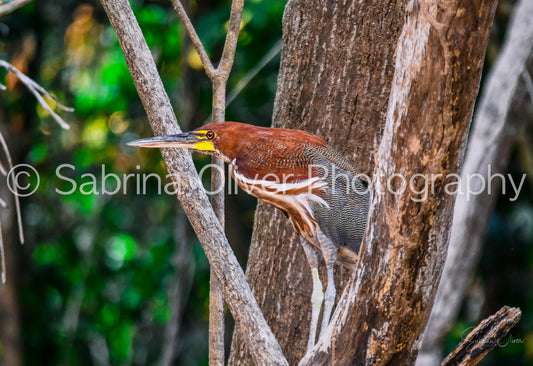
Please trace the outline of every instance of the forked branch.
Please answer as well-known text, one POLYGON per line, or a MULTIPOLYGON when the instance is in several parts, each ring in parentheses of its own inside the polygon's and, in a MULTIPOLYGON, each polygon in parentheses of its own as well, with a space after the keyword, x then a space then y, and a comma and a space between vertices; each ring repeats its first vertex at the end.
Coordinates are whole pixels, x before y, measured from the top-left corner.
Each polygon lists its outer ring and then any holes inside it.
MULTIPOLYGON (((227 82, 232 67, 239 33, 244 0, 233 0, 226 39, 219 66, 215 69, 207 54, 205 49, 189 18, 183 5, 180 0, 172 0, 174 7, 182 21, 201 60, 205 70, 212 83, 213 95, 213 122, 221 122, 225 120, 226 91, 227 82)), ((211 273, 209 304, 209 363, 213 366, 224 366, 224 299, 216 277, 211 273)), ((223 189, 225 180, 224 175, 218 173, 224 171, 224 162, 214 156, 211 162, 219 168, 212 169, 211 180, 212 191, 217 193, 211 197, 213 209, 223 228, 225 220, 224 199, 223 189)))
MULTIPOLYGON (((213 211, 194 166, 190 154, 178 149, 163 149, 162 153, 169 172, 178 188, 177 195, 199 239, 211 265, 212 270, 221 284, 225 299, 240 331, 245 337, 257 365, 288 365, 279 345, 266 322, 245 278, 244 273, 231 249, 220 224, 213 211)), ((117 35, 129 69, 155 135, 171 134, 180 132, 177 121, 159 75, 150 51, 128 1, 124 0, 100 0, 117 35)))

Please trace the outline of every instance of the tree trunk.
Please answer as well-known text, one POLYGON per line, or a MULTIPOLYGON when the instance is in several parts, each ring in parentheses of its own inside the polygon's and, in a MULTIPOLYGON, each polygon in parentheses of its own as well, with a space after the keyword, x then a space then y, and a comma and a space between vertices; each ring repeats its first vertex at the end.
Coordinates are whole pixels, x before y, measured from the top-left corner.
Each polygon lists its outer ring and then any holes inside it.
MULTIPOLYGON (((420 336, 429 316, 446 254, 454 197, 445 193, 446 175, 457 172, 461 162, 474 101, 477 95, 485 50, 496 1, 464 1, 446 2, 411 1, 407 4, 382 2, 370 5, 349 2, 344 6, 332 0, 331 4, 290 1, 285 12, 283 53, 273 125, 307 129, 321 136, 351 159, 362 173, 374 172, 370 217, 358 267, 343 292, 327 333, 301 363, 302 365, 394 364, 409 364, 414 362, 420 343, 420 336), (411 190, 420 190, 433 182, 434 189, 419 203, 408 189, 401 194, 393 194, 401 187, 397 180, 388 181, 393 174, 400 174, 409 181, 415 174, 426 174, 426 186, 416 175, 411 190)), ((304 353, 310 310, 310 272, 294 233, 283 216, 264 205, 259 206, 247 274, 256 297, 290 364, 296 364, 304 353)), ((250 359, 237 334, 234 341, 231 359, 233 364, 250 365, 250 359)))
MULTIPOLYGON (((495 200, 499 195, 502 181, 495 175, 504 173, 512 146, 518 133, 529 117, 524 112, 530 100, 524 81, 529 65, 533 65, 533 36, 533 18, 533 0, 522 0, 516 6, 513 18, 508 29, 508 35, 501 53, 493 67, 485 85, 475 116, 467 153, 461 175, 464 181, 468 176, 481 176, 490 186, 490 190, 485 189, 477 195, 458 195, 455 207, 448 254, 434 307, 425 333, 422 351, 417 362, 420 366, 440 365, 442 358, 442 344, 456 317, 465 293, 472 278, 495 200), (497 177, 491 180, 490 175, 497 177)), ((508 183, 506 191, 511 191, 508 183)), ((513 200, 513 192, 509 197, 513 200)))
MULTIPOLYGON (((386 116, 387 103, 394 70, 394 57, 396 41, 404 21, 404 3, 393 1, 360 2, 318 1, 290 0, 285 9, 281 63, 272 126, 307 130, 322 137, 348 158, 361 173, 370 174, 374 168, 373 152, 379 143, 386 116)), ((260 203, 256 212, 254 230, 247 268, 247 278, 264 313, 290 364, 296 364, 305 354, 310 317, 311 273, 299 240, 284 215, 268 205, 260 203)), ((229 364, 248 365, 254 364, 239 334, 235 332, 229 364)), ((342 288, 337 283, 338 295, 342 294, 342 288)), ((341 278, 337 270, 336 279, 341 278)), ((348 278, 344 272, 341 277, 348 278)))

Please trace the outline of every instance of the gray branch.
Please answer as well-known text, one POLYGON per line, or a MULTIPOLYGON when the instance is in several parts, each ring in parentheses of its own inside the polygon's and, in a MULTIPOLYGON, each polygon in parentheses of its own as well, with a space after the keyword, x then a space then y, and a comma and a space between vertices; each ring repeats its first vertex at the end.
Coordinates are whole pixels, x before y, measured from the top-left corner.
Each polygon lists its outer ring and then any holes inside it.
MULTIPOLYGON (((521 0, 516 6, 505 45, 489 76, 484 88, 474 122, 461 176, 461 181, 471 174, 480 174, 490 185, 488 168, 491 174, 504 173, 508 161, 510 150, 520 127, 524 122, 524 106, 528 101, 526 87, 521 81, 533 53, 533 0, 521 0)), ((493 204, 498 196, 499 186, 491 185, 491 194, 486 191, 481 194, 471 196, 468 201, 464 195, 457 196, 448 252, 444 270, 432 313, 426 329, 421 353, 418 358, 417 365, 438 365, 442 359, 442 343, 457 315, 462 300, 470 282, 477 262, 493 204)), ((500 179, 495 179, 493 183, 501 183, 500 179)))
POLYGON ((56 103, 58 107, 65 111, 71 112, 75 109, 66 106, 61 103, 45 89, 12 65, 4 60, 0 60, 0 66, 14 73, 18 78, 28 89, 35 97, 41 106, 50 113, 50 114, 62 128, 67 129, 71 128, 57 113, 56 114, 44 99, 43 95, 48 97, 56 103))
MULTIPOLYGON (((14 73, 23 85, 27 87, 30 92, 34 95, 41 106, 50 113, 50 114, 58 123, 62 128, 69 129, 70 127, 60 116, 56 114, 44 99, 43 95, 53 100, 60 109, 71 112, 75 109, 66 106, 61 103, 44 88, 19 70, 11 64, 3 60, 0 60, 0 66, 14 73)), ((19 238, 21 243, 24 244, 24 238, 19 197, 17 190, 17 184, 13 181, 12 187, 15 191, 13 192, 18 226, 19 238)), ((6 158, 8 166, 7 169, 0 161, 0 173, 5 176, 8 174, 8 168, 10 171, 13 167, 11 156, 6 142, 3 135, 0 132, 0 146, 6 158)), ((27 1, 14 1, 0 6, 0 16, 6 13, 1 12, 8 6, 15 6, 15 3, 19 4, 17 7, 24 5, 27 1)), ((1 270, 2 282, 5 283, 6 278, 3 254, 3 243, 0 237, 0 251, 2 251, 2 265, 1 270)), ((5 207, 6 203, 0 199, 0 205, 5 207)), ((0 89, 5 90, 5 86, 0 83, 0 89)), ((7 178, 15 179, 13 176, 7 178)))
POLYGON ((6 15, 10 13, 23 6, 32 1, 33 0, 13 0, 0 5, 0 16, 6 15))
POLYGON ((175 10, 180 18, 192 42, 194 47, 200 58, 206 72, 206 73, 211 80, 214 78, 216 71, 194 27, 183 5, 180 0, 171 0, 175 10))
POLYGON ((4 250, 2 233, 1 226, 1 220, 0 222, 0 248, 1 276, 1 280, 2 284, 6 284, 6 273, 7 273, 6 269, 5 254, 4 250))
MULTIPOLYGON (((244 2, 243 0, 236 0, 232 1, 228 30, 219 66, 215 70, 209 58, 205 49, 189 18, 183 5, 180 0, 172 0, 175 9, 182 21, 201 60, 205 70, 212 83, 213 93, 213 122, 221 122, 225 120, 226 90, 227 81, 233 64, 240 27, 244 2)), ((211 272, 209 303, 209 365, 224 365, 224 298, 216 278, 211 272)), ((224 209, 224 196, 223 189, 225 180, 223 174, 219 174, 219 171, 224 171, 224 162, 213 156, 212 163, 220 169, 212 169, 211 181, 212 191, 220 191, 211 197, 213 209, 223 228, 225 220, 224 209)))
MULTIPOLYGON (((169 172, 177 189, 177 195, 196 233, 210 263, 211 267, 221 285, 226 301, 240 331, 244 334, 257 365, 288 365, 277 342, 263 316, 246 280, 242 269, 236 259, 223 232, 221 224, 214 213, 195 169, 190 153, 177 149, 163 149, 162 153, 169 172)), ((101 0, 103 6, 117 35, 129 69, 155 135, 179 133, 179 128, 169 100, 157 71, 154 61, 131 8, 127 0, 101 0)))
MULTIPOLYGON (((22 245, 24 242, 24 235, 22 223, 20 204, 19 197, 17 189, 17 184, 13 181, 12 185, 14 190, 13 194, 15 203, 15 208, 17 219, 18 227, 19 239, 22 245)), ((7 163, 10 171, 13 167, 12 159, 6 142, 4 136, 0 132, 0 145, 6 157, 7 163)), ((15 179, 12 174, 11 179, 15 179)), ((3 167, 2 170, 6 170, 3 167)))

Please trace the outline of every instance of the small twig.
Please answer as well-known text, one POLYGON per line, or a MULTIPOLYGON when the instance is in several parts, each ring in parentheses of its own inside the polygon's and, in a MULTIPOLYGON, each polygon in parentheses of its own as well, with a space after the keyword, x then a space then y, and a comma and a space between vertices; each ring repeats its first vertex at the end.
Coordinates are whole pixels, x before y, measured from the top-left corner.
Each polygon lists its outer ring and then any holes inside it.
POLYGON ((6 284, 6 275, 7 269, 6 271, 5 255, 3 243, 3 238, 1 226, 1 220, 0 222, 0 251, 1 271, 1 278, 2 284, 6 284))
MULTIPOLYGON (((15 204, 18 226, 19 233, 19 237, 21 244, 24 244, 24 236, 22 222, 20 204, 16 181, 14 181, 15 178, 12 174, 11 178, 13 179, 13 184, 12 184, 14 192, 13 192, 15 204)), ((0 144, 6 156, 7 161, 9 169, 13 169, 13 166, 11 156, 9 152, 7 144, 4 138, 3 134, 0 133, 0 144)))
POLYGON ((0 60, 0 66, 14 73, 18 78, 28 89, 35 97, 44 109, 47 110, 60 126, 65 129, 69 129, 71 127, 57 114, 56 114, 44 99, 42 95, 44 95, 52 99, 62 110, 70 112, 74 111, 74 109, 66 106, 61 103, 53 96, 41 86, 34 81, 12 65, 4 60, 0 60))
POLYGON ((279 40, 247 74, 238 82, 228 95, 226 102, 226 107, 231 103, 258 73, 281 51, 281 40, 279 40))
MULTIPOLYGON (((280 40, 274 44, 274 45, 261 59, 258 63, 241 78, 235 86, 229 93, 226 99, 225 107, 227 108, 253 79, 276 55, 278 55, 281 50, 281 40, 280 40)), ((204 123, 207 123, 212 120, 212 115, 209 116, 204 123)))
POLYGON ((0 160, 0 173, 5 176, 8 174, 8 171, 2 162, 0 160))
POLYGON ((0 16, 6 15, 23 6, 32 1, 33 0, 14 0, 0 5, 0 16))
POLYGON ((216 71, 208 56, 206 51, 189 17, 188 16, 184 7, 180 0, 172 0, 172 3, 186 30, 189 35, 194 46, 201 60, 207 75, 210 79, 214 78, 216 71))
POLYGON ((518 308, 511 308, 504 305, 498 312, 482 321, 475 329, 471 331, 468 335, 451 354, 446 357, 441 366, 450 366, 454 365, 469 366, 475 365, 491 350, 498 345, 500 340, 507 335, 510 329, 516 325, 520 319, 522 311, 518 308))
MULTIPOLYGON (((55 113, 44 99, 43 96, 44 95, 52 99, 62 110, 69 111, 74 111, 74 109, 66 106, 61 103, 45 89, 33 80, 27 76, 11 64, 3 60, 0 60, 0 66, 14 73, 18 78, 36 98, 43 108, 49 112, 51 116, 55 119, 62 128, 69 129, 70 127, 60 116, 55 113)), ((24 245, 24 236, 18 190, 14 175, 7 178, 13 180, 12 189, 14 190, 13 194, 15 203, 15 208, 17 219, 20 243, 24 245)), ((0 132, 0 145, 6 157, 9 170, 13 169, 13 165, 10 153, 6 142, 3 135, 0 132)), ((2 282, 5 283, 6 277, 3 244, 1 236, 1 228, 0 231, 0 246, 2 265, 2 282)), ((24 0, 20 1, 16 0, 4 5, 0 5, 0 15, 6 14, 4 6, 15 6, 15 2, 19 4, 17 8, 32 0, 24 0)), ((6 177, 8 173, 8 170, 0 161, 0 173, 6 177)), ((6 202, 0 199, 0 206, 7 207, 6 202)), ((0 90, 6 90, 6 87, 0 83, 0 90)), ((11 8, 10 12, 15 9, 11 8)))

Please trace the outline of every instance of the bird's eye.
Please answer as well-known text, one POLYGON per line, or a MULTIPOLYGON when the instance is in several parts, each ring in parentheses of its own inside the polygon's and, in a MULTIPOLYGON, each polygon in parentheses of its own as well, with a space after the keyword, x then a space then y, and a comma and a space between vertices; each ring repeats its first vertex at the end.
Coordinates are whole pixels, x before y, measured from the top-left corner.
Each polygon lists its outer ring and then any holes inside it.
POLYGON ((214 132, 210 130, 209 132, 208 130, 205 136, 209 139, 211 140, 212 139, 215 137, 215 133, 214 132))

